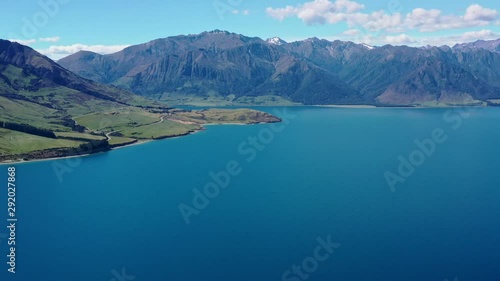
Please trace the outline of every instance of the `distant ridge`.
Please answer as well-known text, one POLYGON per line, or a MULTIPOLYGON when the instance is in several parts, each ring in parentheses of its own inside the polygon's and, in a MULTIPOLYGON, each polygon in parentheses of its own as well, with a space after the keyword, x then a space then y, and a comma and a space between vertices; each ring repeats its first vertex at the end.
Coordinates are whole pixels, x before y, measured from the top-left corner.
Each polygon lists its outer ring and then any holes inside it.
POLYGON ((112 55, 100 55, 87 52, 81 52, 59 60, 61 65, 85 78, 104 83, 111 84, 142 95, 161 99, 166 96, 189 97, 251 98, 266 96, 273 96, 304 104, 363 104, 386 105, 426 105, 439 104, 462 105, 487 103, 492 99, 500 99, 500 63, 499 40, 481 41, 449 47, 437 47, 431 46, 418 48, 386 45, 379 47, 336 40, 332 41, 314 38, 289 43, 276 36, 266 40, 220 30, 215 30, 194 35, 183 35, 154 40, 148 43, 132 46, 112 55))

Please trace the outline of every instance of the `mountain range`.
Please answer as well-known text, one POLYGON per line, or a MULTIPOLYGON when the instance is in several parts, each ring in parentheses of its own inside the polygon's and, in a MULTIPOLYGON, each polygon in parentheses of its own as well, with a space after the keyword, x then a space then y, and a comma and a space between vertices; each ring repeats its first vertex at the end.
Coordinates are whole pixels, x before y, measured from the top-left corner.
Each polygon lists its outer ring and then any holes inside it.
POLYGON ((218 30, 192 35, 183 35, 154 40, 145 44, 135 45, 113 54, 105 55, 84 51, 71 55, 58 61, 60 65, 85 78, 107 84, 151 98, 180 103, 194 99, 209 100, 226 104, 235 104, 258 100, 280 100, 308 105, 315 104, 369 104, 382 106, 453 105, 491 104, 500 97, 500 40, 458 44, 452 47, 444 46, 411 47, 386 45, 378 47, 341 41, 331 41, 314 38, 289 43, 277 37, 266 40, 218 30))

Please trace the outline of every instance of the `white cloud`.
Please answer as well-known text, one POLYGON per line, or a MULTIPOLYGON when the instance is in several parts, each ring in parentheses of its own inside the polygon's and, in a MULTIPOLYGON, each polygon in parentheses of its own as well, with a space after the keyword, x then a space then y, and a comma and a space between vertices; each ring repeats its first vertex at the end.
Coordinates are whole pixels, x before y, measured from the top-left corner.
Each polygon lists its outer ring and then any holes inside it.
POLYGON ((484 39, 486 40, 491 39, 495 39, 499 37, 500 37, 500 33, 497 33, 490 30, 488 30, 484 29, 479 31, 466 32, 460 36, 462 37, 463 41, 472 40, 484 39))
POLYGON ((350 29, 345 31, 344 30, 343 35, 357 35, 361 32, 357 29, 350 29))
POLYGON ((406 15, 405 25, 411 29, 420 28, 433 27, 437 26, 440 21, 439 19, 443 13, 439 10, 435 9, 428 10, 420 8, 416 8, 410 13, 406 15))
POLYGON ((60 37, 56 36, 53 37, 39 38, 39 41, 42 42, 50 42, 54 43, 59 41, 60 39, 60 37))
POLYGON ((416 43, 417 41, 411 37, 405 34, 400 34, 402 35, 394 36, 386 36, 385 39, 386 43, 390 44, 399 45, 416 43))
POLYGON ((488 22, 496 20, 498 15, 497 11, 492 9, 484 8, 481 6, 477 4, 473 4, 467 8, 466 13, 464 16, 464 20, 469 21, 484 21, 488 22))
POLYGON ((347 21, 350 26, 362 26, 368 30, 373 31, 386 30, 390 32, 394 32, 403 31, 402 26, 403 22, 402 17, 399 13, 393 14, 388 14, 383 11, 377 11, 370 14, 362 14, 360 13, 347 17, 347 21))
POLYGON ((26 39, 28 40, 20 39, 8 39, 8 41, 15 42, 19 43, 20 44, 28 46, 37 42, 37 40, 35 39, 26 39))
POLYGON ((246 15, 245 16, 250 14, 250 11, 248 10, 240 10, 242 11, 236 9, 230 12, 233 14, 239 14, 241 13, 242 15, 246 15))
POLYGON ((466 32, 461 34, 448 36, 430 37, 419 40, 419 45, 429 45, 438 46, 445 45, 452 46, 456 44, 465 43, 471 42, 479 40, 491 40, 496 39, 500 37, 500 33, 494 32, 492 30, 482 29, 484 30, 466 32))
POLYGON ((440 35, 438 36, 427 36, 423 33, 416 34, 411 36, 405 33, 397 35, 378 34, 372 33, 355 32, 350 30, 348 30, 332 38, 326 38, 329 40, 334 40, 338 39, 346 41, 351 41, 357 43, 364 43, 378 46, 388 44, 397 45, 420 46, 425 46, 429 45, 434 46, 441 46, 445 45, 449 46, 453 46, 458 43, 458 44, 471 42, 479 40, 495 40, 500 38, 500 33, 487 29, 483 29, 481 30, 471 31, 445 36, 440 35))
POLYGON ((114 53, 120 51, 129 46, 130 45, 94 45, 76 44, 71 45, 61 46, 51 46, 47 49, 43 49, 37 50, 41 53, 51 58, 56 60, 83 50, 97 53, 102 54, 107 54, 114 53))
POLYGON ((465 11, 463 15, 444 14, 441 10, 416 8, 409 13, 405 15, 398 12, 393 13, 383 10, 377 11, 370 13, 363 13, 364 5, 350 0, 315 0, 296 6, 287 6, 283 8, 276 8, 268 7, 266 11, 268 15, 279 20, 283 20, 289 17, 296 17, 300 19, 305 23, 309 25, 316 24, 333 24, 341 22, 347 23, 350 28, 358 27, 362 27, 370 31, 384 31, 393 33, 402 32, 410 30, 418 30, 422 32, 431 32, 440 30, 466 28, 498 24, 498 13, 496 10, 483 7, 477 4, 470 5, 465 11))
POLYGON ((443 15, 442 11, 434 9, 430 10, 427 10, 419 8, 415 9, 406 16, 405 25, 408 29, 417 29, 422 32, 431 32, 441 30, 465 28, 490 25, 495 24, 498 14, 496 10, 485 8, 476 4, 474 4, 469 6, 463 16, 451 15, 443 15))
POLYGON ((278 8, 276 9, 269 7, 266 9, 267 14, 274 18, 278 19, 279 20, 284 20, 284 19, 293 15, 297 13, 295 8, 292 6, 287 6, 284 8, 278 8))
POLYGON ((338 0, 334 2, 327 0, 315 0, 295 7, 291 6, 287 6, 284 8, 275 8, 269 7, 265 10, 270 16, 281 20, 291 16, 296 16, 308 24, 317 24, 334 23, 345 20, 345 15, 354 13, 364 8, 364 5, 348 0, 338 0))

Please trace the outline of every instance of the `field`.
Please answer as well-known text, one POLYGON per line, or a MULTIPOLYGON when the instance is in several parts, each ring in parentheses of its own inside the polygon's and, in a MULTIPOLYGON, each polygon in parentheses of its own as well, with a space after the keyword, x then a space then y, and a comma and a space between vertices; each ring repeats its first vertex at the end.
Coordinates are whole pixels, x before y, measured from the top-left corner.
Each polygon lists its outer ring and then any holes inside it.
POLYGON ((16 123, 25 123, 36 127, 54 130, 68 130, 62 124, 56 124, 61 122, 61 117, 57 110, 52 109, 29 102, 18 100, 11 100, 0 96, 0 113, 1 111, 0 121, 4 121, 16 123))
POLYGON ((201 129, 201 126, 197 125, 189 124, 184 124, 168 120, 164 120, 163 122, 143 126, 134 128, 130 128, 120 131, 121 134, 128 137, 140 139, 157 139, 188 134, 190 132, 201 129))
POLYGON ((137 110, 124 109, 103 113, 98 113, 75 117, 74 120, 79 124, 93 130, 107 132, 120 131, 129 128, 152 124, 160 121, 160 115, 151 113, 144 110, 137 109, 137 110))
POLYGON ((32 152, 33 151, 55 148, 77 147, 84 142, 68 140, 58 139, 52 139, 23 133, 4 129, 0 128, 0 155, 12 155, 32 152))
POLYGON ((65 139, 94 140, 103 140, 107 137, 95 135, 83 133, 73 132, 57 132, 55 133, 58 138, 65 139))
POLYGON ((274 122, 279 121, 272 115, 259 111, 248 109, 236 109, 232 110, 224 109, 210 109, 206 110, 189 111, 187 112, 183 111, 175 113, 171 118, 171 120, 177 120, 185 123, 204 124, 224 124, 228 123, 235 124, 248 124, 264 122, 274 122))
MULTIPOLYGON (((191 111, 173 110, 167 115, 156 114, 141 110, 115 111, 104 113, 99 113, 86 115, 74 118, 78 123, 92 130, 107 133, 115 132, 120 133, 123 137, 135 139, 156 139, 188 134, 187 133, 201 129, 200 125, 207 124, 233 123, 236 124, 247 124, 261 122, 272 122, 277 120, 272 116, 258 111, 246 109, 229 110, 221 109, 211 109, 209 110, 191 111)), ((126 143, 131 139, 118 140, 117 137, 111 137, 112 144, 122 141, 126 143)))
MULTIPOLYGON (((27 154, 36 158, 65 156, 66 152, 62 151, 58 154, 44 153, 31 153, 37 151, 58 148, 66 148, 77 147, 81 144, 95 141, 108 140, 109 148, 131 144, 141 140, 152 140, 185 135, 202 129, 203 124, 220 124, 224 123, 243 124, 248 124, 264 122, 279 122, 277 118, 266 113, 254 110, 244 109, 229 110, 225 109, 215 109, 191 111, 172 109, 163 114, 153 113, 144 109, 135 107, 120 107, 102 112, 82 115, 72 118, 78 125, 87 128, 85 133, 70 131, 71 127, 63 126, 62 121, 65 119, 58 115, 58 111, 33 103, 16 100, 6 100, 0 107, 10 109, 3 111, 8 113, 16 111, 20 114, 12 115, 8 114, 2 115, 2 120, 30 124, 54 131, 57 140, 5 129, 0 130, 0 155, 8 156, 22 154, 27 154), (22 111, 21 107, 30 108, 31 105, 32 110, 22 111)), ((71 121, 68 116, 67 122, 71 121)))
POLYGON ((110 146, 114 147, 118 146, 122 146, 124 145, 133 143, 137 141, 136 139, 124 137, 111 137, 109 140, 109 142, 110 146))

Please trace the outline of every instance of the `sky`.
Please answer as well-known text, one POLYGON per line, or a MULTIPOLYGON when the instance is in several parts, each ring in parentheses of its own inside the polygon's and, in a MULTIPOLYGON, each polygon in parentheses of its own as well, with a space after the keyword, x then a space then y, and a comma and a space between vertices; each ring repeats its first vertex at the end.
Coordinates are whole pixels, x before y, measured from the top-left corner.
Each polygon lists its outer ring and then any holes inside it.
POLYGON ((112 53, 131 45, 144 43, 159 38, 184 34, 195 34, 216 29, 225 30, 248 36, 260 37, 264 39, 277 36, 289 42, 314 37, 330 40, 350 41, 378 46, 387 44, 416 46, 431 45, 453 45, 457 43, 471 42, 479 39, 488 40, 500 38, 500 2, 496 0, 462 0, 446 1, 424 0, 265 0, 134 0, 2 0, 0 11, 0 38, 19 42, 29 46, 54 59, 58 59, 81 50, 88 50, 103 54, 112 53))

